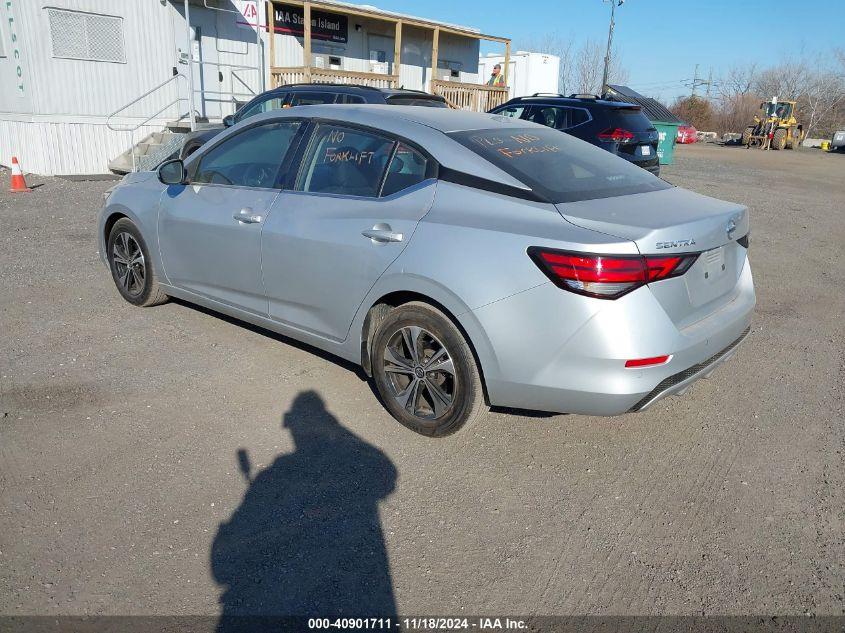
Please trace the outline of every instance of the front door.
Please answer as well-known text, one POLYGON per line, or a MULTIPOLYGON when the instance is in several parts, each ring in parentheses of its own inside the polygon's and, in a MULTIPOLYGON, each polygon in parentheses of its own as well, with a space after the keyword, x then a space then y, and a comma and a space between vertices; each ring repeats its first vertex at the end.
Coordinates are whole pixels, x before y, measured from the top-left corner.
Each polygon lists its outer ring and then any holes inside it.
POLYGON ((252 126, 201 152, 191 170, 190 184, 169 186, 161 198, 159 217, 159 243, 165 272, 170 284, 197 294, 263 315, 267 315, 267 303, 261 278, 261 231, 272 203, 278 195, 287 167, 287 160, 301 124, 296 121, 281 121, 252 126))
POLYGON ((378 278, 405 248, 418 222, 430 210, 437 181, 431 178, 433 163, 420 152, 381 134, 332 124, 317 125, 294 192, 285 190, 275 201, 262 235, 262 263, 264 283, 269 300, 269 313, 272 318, 306 331, 337 341, 344 340, 360 303, 378 278))

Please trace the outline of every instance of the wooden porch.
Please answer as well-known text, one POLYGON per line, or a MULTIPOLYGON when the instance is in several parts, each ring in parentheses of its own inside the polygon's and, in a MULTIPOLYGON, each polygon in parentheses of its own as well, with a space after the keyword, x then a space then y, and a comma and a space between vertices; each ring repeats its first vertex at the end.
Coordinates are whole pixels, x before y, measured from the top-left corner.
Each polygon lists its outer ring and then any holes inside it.
MULTIPOLYGON (((355 8, 307 0, 286 0, 283 4, 303 7, 303 66, 274 66, 270 67, 271 87, 295 83, 328 83, 365 85, 380 88, 400 88, 398 71, 401 67, 402 29, 404 25, 432 30, 431 70, 430 68, 429 92, 442 96, 452 108, 482 112, 492 109, 508 100, 508 90, 487 85, 437 79, 440 33, 450 33, 466 37, 504 43, 506 52, 503 67, 504 82, 507 87, 511 40, 413 19, 388 15, 362 8, 355 8), (394 25, 394 47, 393 64, 394 74, 349 71, 314 67, 312 63, 311 8, 388 22, 394 25)), ((270 0, 267 7, 268 31, 272 34, 276 33, 274 3, 270 0)), ((270 59, 275 60, 275 37, 270 37, 270 59)))

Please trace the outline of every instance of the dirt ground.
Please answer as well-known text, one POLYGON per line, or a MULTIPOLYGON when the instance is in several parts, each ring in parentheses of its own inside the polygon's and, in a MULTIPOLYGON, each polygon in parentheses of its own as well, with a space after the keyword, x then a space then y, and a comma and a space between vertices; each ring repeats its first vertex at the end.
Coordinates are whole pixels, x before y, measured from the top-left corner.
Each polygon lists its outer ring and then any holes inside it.
POLYGON ((811 150, 770 152, 698 144, 680 148, 663 176, 677 185, 750 206, 752 215, 751 258, 759 300, 752 335, 733 359, 682 397, 671 398, 641 414, 612 418, 524 416, 494 411, 471 430, 437 442, 415 436, 389 418, 355 368, 275 335, 178 303, 140 310, 122 302, 96 252, 95 223, 103 192, 113 183, 29 178, 41 186, 29 194, 0 196, 0 614, 188 614, 314 612, 337 608, 369 613, 434 614, 843 614, 845 566, 845 320, 845 157, 811 150), (329 577, 332 591, 315 591, 329 577))

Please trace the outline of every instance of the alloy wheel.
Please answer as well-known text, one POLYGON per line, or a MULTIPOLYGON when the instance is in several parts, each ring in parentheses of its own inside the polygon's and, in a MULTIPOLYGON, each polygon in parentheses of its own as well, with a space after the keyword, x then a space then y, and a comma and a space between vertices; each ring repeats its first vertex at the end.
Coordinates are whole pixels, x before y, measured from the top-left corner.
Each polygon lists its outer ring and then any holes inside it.
POLYGON ((145 277, 146 271, 144 255, 139 243, 129 232, 122 232, 117 235, 112 248, 112 258, 114 263, 117 282, 127 294, 134 297, 140 295, 144 290, 146 281, 145 277))
POLYGON ((457 384, 457 379, 453 362, 448 350, 435 336, 423 328, 415 326, 405 326, 396 331, 389 339, 383 357, 383 367, 392 396, 397 403, 407 412, 417 417, 428 420, 435 420, 444 416, 454 401, 457 384))

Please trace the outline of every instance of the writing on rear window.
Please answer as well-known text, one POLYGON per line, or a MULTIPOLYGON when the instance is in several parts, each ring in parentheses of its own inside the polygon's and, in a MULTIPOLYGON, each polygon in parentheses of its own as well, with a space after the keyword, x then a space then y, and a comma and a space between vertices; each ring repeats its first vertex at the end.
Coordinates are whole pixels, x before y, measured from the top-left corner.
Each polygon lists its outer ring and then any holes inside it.
POLYGON ((501 136, 484 136, 480 135, 472 137, 473 141, 484 147, 495 149, 500 154, 508 158, 516 158, 536 154, 561 152, 561 147, 557 145, 544 143, 540 137, 532 134, 516 134, 501 136))
POLYGON ((535 125, 529 128, 525 127, 486 129, 449 132, 449 136, 514 178, 530 187, 536 194, 550 202, 569 202, 661 190, 672 186, 621 158, 558 130, 535 125))

